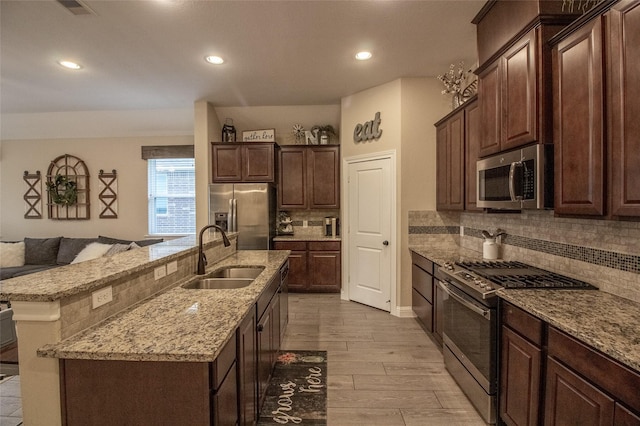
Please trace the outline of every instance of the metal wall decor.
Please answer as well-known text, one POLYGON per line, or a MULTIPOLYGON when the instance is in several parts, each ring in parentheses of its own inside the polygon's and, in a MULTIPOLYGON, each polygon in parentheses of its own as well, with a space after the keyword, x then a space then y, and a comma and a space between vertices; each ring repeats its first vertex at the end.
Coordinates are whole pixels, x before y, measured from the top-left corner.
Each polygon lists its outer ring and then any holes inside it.
POLYGON ((49 219, 56 220, 86 220, 90 219, 90 198, 89 173, 86 164, 80 158, 67 154, 63 154, 52 161, 47 172, 47 203, 49 219))
POLYGON ((36 174, 31 174, 27 171, 24 171, 23 178, 28 187, 28 188, 23 197, 25 204, 25 210, 24 219, 42 219, 42 188, 40 171, 36 171, 36 174))
POLYGON ((102 219, 114 219, 118 217, 117 190, 117 173, 115 169, 110 173, 106 173, 101 169, 99 172, 99 192, 98 197, 101 203, 101 211, 99 217, 102 219))
POLYGON ((364 141, 375 139, 379 139, 382 133, 382 129, 380 129, 381 120, 380 116, 380 112, 376 112, 374 120, 368 121, 363 124, 358 123, 355 127, 353 136, 355 142, 359 142, 364 141))

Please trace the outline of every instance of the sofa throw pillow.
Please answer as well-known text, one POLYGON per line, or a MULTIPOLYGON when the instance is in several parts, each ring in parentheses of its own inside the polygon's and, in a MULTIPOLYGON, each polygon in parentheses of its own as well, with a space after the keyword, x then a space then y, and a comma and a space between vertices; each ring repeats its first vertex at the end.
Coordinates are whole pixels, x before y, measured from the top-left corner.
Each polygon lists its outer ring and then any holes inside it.
POLYGON ((57 258, 57 265, 63 265, 70 264, 81 251, 88 245, 93 242, 98 242, 97 238, 69 238, 63 237, 60 243, 57 258))
POLYGON ((62 237, 56 237, 52 238, 24 238, 25 246, 25 265, 56 265, 59 247, 62 237))
POLYGON ((135 242, 138 246, 142 247, 152 245, 158 243, 163 242, 163 238, 155 239, 148 239, 136 241, 119 239, 110 237, 102 236, 98 236, 98 242, 106 244, 129 244, 135 242))
POLYGON ((23 266, 25 261, 25 242, 17 242, 13 243, 5 242, 0 242, 0 267, 4 268, 11 267, 16 267, 23 266))
POLYGON ((82 262, 99 258, 103 256, 113 246, 110 244, 104 244, 97 242, 93 242, 86 246, 76 257, 70 264, 74 264, 82 262))
POLYGON ((110 256, 129 250, 131 245, 129 244, 122 244, 116 243, 111 246, 109 250, 105 253, 105 256, 110 256))

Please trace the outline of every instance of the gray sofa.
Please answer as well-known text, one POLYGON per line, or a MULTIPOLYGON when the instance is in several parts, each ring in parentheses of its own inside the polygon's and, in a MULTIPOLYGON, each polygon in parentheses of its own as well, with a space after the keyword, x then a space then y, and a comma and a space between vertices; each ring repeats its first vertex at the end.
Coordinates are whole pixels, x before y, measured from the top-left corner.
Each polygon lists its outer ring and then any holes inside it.
POLYGON ((97 242, 105 244, 130 244, 134 242, 140 247, 162 242, 162 239, 153 239, 134 241, 101 236, 94 238, 70 238, 64 237, 42 238, 24 238, 25 248, 25 260, 24 265, 0 268, 0 280, 3 280, 70 264, 81 251, 88 245, 93 242, 97 242))

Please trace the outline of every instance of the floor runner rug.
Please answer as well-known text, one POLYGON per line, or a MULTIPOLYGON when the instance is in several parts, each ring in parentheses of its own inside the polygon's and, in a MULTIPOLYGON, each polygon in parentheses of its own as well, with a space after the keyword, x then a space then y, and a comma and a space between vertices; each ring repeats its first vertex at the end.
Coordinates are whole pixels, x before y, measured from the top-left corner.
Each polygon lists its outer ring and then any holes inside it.
POLYGON ((259 417, 258 426, 281 424, 302 425, 326 425, 327 377, 327 351, 287 351, 280 354, 267 390, 265 400, 259 417))

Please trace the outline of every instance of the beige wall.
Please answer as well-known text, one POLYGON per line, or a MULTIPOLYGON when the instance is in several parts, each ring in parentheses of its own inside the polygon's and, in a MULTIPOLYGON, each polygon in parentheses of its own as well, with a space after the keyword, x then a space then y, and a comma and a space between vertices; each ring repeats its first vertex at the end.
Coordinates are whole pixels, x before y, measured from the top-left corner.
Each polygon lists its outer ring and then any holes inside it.
POLYGON ((396 151, 396 198, 398 202, 395 207, 396 221, 394 225, 398 241, 396 252, 398 266, 396 274, 397 285, 396 302, 399 308, 411 308, 411 265, 408 247, 408 210, 420 209, 422 210, 435 209, 435 130, 433 124, 449 112, 447 108, 447 100, 440 94, 441 85, 435 78, 411 78, 396 80, 342 99, 341 140, 343 158, 388 151, 396 151), (376 112, 380 112, 382 136, 377 140, 356 143, 353 139, 353 131, 356 125, 374 119, 376 112))
POLYGON ((147 162, 141 159, 141 145, 152 145, 193 144, 193 136, 166 136, 162 137, 94 138, 65 139, 13 140, 2 141, 1 149, 0 184, 0 237, 4 240, 19 240, 25 237, 49 237, 54 236, 89 237, 104 235, 129 239, 142 239, 147 233, 147 162), (24 219, 25 205, 23 198, 27 186, 23 179, 24 170, 33 173, 39 170, 44 180, 51 161, 63 154, 73 155, 83 160, 89 169, 90 177, 90 196, 91 208, 89 220, 56 221, 47 219, 46 206, 46 193, 43 181, 41 190, 44 195, 42 206, 43 219, 24 219), (101 204, 98 199, 98 176, 101 169, 108 173, 115 169, 118 175, 118 219, 99 219, 101 204))
POLYGON ((401 239, 399 263, 401 272, 400 306, 411 306, 411 260, 409 252, 408 221, 408 211, 413 210, 436 210, 436 133, 434 124, 449 112, 449 97, 441 95, 442 83, 434 78, 409 78, 401 80, 402 156, 400 156, 399 176, 401 189, 400 206, 401 213, 399 217, 402 232, 398 234, 401 239))

